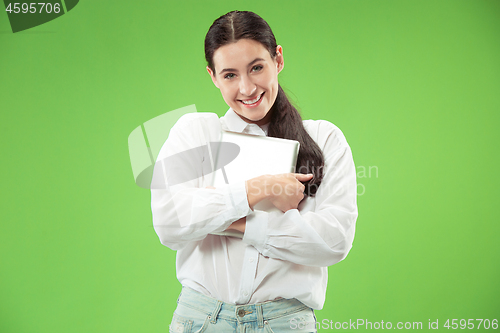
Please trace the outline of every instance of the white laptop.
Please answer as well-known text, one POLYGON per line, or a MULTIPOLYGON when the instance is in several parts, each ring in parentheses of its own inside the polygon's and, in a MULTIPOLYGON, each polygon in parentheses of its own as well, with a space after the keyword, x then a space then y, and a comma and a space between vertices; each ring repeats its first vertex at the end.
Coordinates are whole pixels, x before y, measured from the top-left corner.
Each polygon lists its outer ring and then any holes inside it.
MULTIPOLYGON (((216 166, 222 166, 215 171, 213 185, 215 187, 229 183, 244 181, 266 174, 278 174, 294 172, 300 145, 298 141, 264 136, 259 136, 226 131, 222 131, 221 142, 228 142, 236 144, 239 148, 239 152, 234 149, 224 149, 228 145, 220 144, 218 150, 213 158, 216 166), (222 161, 231 160, 228 164, 224 165, 222 161)), ((255 205, 254 210, 269 211, 280 211, 267 200, 264 200, 255 205)), ((238 237, 242 238, 243 233, 235 231, 228 231, 215 234, 220 235, 238 237)))

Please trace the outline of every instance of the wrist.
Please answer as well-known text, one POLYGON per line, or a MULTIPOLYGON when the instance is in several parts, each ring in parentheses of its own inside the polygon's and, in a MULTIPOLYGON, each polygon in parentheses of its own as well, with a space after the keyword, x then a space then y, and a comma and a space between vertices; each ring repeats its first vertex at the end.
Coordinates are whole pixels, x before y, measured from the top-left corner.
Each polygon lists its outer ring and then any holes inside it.
POLYGON ((267 188, 270 186, 269 175, 263 175, 246 181, 247 198, 250 207, 253 211, 253 208, 256 204, 270 196, 271 191, 267 188))

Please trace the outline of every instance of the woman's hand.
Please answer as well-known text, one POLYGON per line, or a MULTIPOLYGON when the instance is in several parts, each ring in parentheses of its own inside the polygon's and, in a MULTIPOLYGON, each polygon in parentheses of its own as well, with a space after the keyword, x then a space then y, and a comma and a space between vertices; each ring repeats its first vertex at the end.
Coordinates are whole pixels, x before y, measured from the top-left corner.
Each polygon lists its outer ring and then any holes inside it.
POLYGON ((301 201, 304 197, 305 186, 301 183, 312 179, 313 175, 311 174, 307 175, 303 174, 290 173, 286 174, 276 175, 271 177, 270 195, 268 198, 274 206, 284 212, 285 212, 291 209, 296 209, 301 201))
POLYGON ((312 179, 313 175, 312 174, 308 174, 286 173, 288 174, 272 175, 266 175, 254 178, 246 182, 247 188, 247 196, 251 210, 259 202, 264 199, 269 199, 274 206, 284 212, 290 209, 296 209, 301 200, 304 198, 304 192, 305 186, 301 183, 312 179))

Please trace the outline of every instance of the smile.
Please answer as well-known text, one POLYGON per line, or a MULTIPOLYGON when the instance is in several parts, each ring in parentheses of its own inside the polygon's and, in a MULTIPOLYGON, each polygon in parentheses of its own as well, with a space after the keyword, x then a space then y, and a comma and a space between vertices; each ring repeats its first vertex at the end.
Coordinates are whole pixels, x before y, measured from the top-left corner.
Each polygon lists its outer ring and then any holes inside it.
POLYGON ((252 105, 258 103, 261 99, 264 94, 265 93, 262 93, 254 99, 252 100, 240 100, 240 102, 246 105, 252 105))

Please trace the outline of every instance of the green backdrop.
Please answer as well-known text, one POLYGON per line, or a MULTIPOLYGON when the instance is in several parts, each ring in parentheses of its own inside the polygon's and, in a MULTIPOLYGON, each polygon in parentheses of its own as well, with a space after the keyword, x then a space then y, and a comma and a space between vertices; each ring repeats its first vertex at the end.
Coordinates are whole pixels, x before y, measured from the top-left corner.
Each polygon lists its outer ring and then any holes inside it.
POLYGON ((152 227, 149 192, 134 185, 126 138, 132 130, 150 118, 193 103, 199 110, 224 114, 228 108, 206 73, 203 48, 204 35, 215 18, 233 9, 255 11, 268 21, 284 51, 285 67, 279 78, 281 83, 306 119, 327 119, 341 128, 351 146, 358 172, 359 215, 354 246, 346 260, 330 268, 326 305, 316 318, 339 323, 361 320, 376 322, 422 322, 424 329, 437 320, 441 331, 447 319, 500 319, 500 250, 498 217, 500 94, 500 0, 422 0, 226 1, 81 1, 71 12, 45 24, 13 34, 6 13, 0 11, 1 211, 0 251, 0 332, 167 332, 180 288, 175 276, 175 252, 161 245, 152 227))

